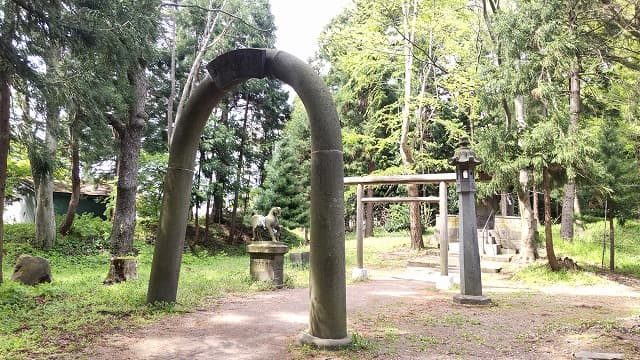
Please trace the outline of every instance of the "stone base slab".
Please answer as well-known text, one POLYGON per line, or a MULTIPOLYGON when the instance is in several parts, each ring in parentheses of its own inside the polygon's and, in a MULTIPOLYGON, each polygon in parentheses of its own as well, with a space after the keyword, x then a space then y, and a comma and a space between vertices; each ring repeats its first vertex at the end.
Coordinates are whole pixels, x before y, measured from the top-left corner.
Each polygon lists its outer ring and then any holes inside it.
POLYGON ((348 334, 346 337, 339 339, 327 339, 319 338, 309 334, 306 330, 305 332, 300 333, 297 339, 297 343, 300 345, 309 345, 320 349, 333 350, 344 348, 350 345, 352 341, 352 337, 348 334))
POLYGON ((453 296, 453 302, 457 304, 465 305, 480 306, 488 306, 492 303, 490 298, 482 295, 478 296, 468 295, 457 294, 453 296))

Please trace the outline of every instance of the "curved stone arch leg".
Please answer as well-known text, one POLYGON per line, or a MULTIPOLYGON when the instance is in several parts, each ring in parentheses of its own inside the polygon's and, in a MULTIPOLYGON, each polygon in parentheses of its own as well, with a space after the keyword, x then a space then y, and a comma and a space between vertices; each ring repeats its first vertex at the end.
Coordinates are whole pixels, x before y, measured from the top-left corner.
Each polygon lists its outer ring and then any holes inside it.
POLYGON ((206 122, 212 111, 228 90, 251 78, 274 77, 292 86, 302 100, 310 121, 312 143, 311 152, 311 185, 310 304, 309 331, 300 337, 299 341, 327 348, 346 346, 351 342, 346 329, 346 292, 343 205, 343 180, 344 176, 341 132, 338 116, 329 90, 308 64, 285 52, 267 49, 242 49, 229 52, 219 56, 207 65, 209 76, 198 85, 177 121, 171 145, 160 218, 159 231, 155 246, 147 298, 147 302, 176 302, 178 282, 194 169, 194 163, 199 140, 206 122))

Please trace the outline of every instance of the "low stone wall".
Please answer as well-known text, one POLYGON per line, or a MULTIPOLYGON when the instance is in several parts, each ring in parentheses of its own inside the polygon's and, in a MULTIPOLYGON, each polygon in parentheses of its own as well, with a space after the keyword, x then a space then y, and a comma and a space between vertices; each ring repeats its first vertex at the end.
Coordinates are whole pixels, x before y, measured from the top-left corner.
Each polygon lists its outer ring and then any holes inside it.
POLYGON ((495 215, 494 233, 502 247, 506 249, 519 249, 519 245, 521 233, 521 221, 519 216, 507 216, 495 215))
MULTIPOLYGON (((448 242, 459 242, 459 223, 457 215, 447 215, 448 237, 448 242)), ((438 242, 440 241, 440 231, 441 225, 440 216, 436 216, 436 223, 434 233, 435 237, 438 242)))

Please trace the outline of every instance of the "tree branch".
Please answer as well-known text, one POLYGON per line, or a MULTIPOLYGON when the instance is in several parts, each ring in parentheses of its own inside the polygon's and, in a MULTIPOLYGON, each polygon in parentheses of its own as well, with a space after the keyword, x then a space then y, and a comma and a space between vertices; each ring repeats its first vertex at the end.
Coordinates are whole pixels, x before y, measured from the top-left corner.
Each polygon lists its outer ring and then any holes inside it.
POLYGON ((120 137, 125 132, 126 128, 124 123, 118 119, 116 119, 114 115, 111 113, 106 112, 104 115, 108 122, 114 129, 118 134, 120 137))
POLYGON ((191 4, 179 4, 175 3, 163 2, 161 6, 181 7, 190 8, 196 8, 204 11, 211 12, 217 12, 222 13, 239 21, 257 31, 264 32, 269 32, 274 30, 272 29, 262 29, 255 26, 249 23, 242 18, 234 14, 228 12, 222 9, 215 9, 204 7, 199 5, 191 4))

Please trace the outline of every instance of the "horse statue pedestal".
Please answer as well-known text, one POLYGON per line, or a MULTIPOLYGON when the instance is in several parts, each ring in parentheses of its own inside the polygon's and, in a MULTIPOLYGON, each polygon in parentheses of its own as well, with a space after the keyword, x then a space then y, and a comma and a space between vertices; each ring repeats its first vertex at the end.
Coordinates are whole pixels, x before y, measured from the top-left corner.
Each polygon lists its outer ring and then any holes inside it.
POLYGON ((289 250, 288 246, 282 243, 270 241, 255 241, 247 246, 247 251, 250 255, 250 274, 253 280, 262 281, 272 281, 277 288, 282 288, 284 285, 284 256, 289 250))

